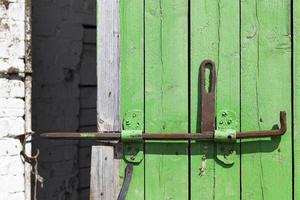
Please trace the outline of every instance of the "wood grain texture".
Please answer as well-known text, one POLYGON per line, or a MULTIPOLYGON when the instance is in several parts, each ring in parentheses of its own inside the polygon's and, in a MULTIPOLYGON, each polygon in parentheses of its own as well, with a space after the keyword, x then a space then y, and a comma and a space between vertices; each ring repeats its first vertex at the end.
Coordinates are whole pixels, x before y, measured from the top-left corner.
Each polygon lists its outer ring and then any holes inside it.
MULTIPOLYGON (((188 5, 186 0, 167 1, 163 0, 157 0, 155 1, 145 1, 145 104, 145 131, 150 133, 155 132, 161 133, 168 132, 179 132, 188 133, 188 39, 188 5)), ((177 143, 173 141, 169 143, 149 142, 145 143, 145 199, 153 200, 160 199, 188 199, 188 142, 177 143)))
POLYGON ((252 130, 269 130, 273 128, 277 128, 279 124, 279 112, 282 110, 287 112, 288 130, 283 137, 270 139, 271 138, 247 140, 243 140, 241 144, 241 167, 242 192, 241 196, 243 200, 257 200, 270 199, 275 200, 292 199, 292 170, 291 105, 291 40, 290 17, 291 8, 290 1, 250 0, 245 0, 241 2, 241 89, 241 127, 243 131, 252 130))
MULTIPOLYGON (((123 120, 127 111, 139 109, 144 114, 144 2, 140 0, 121 0, 120 3, 121 24, 120 35, 121 44, 120 48, 121 52, 121 116, 123 120)), ((134 166, 133 171, 133 175, 130 184, 126 199, 144 199, 144 160, 139 164, 134 166)), ((120 174, 121 172, 121 183, 123 181, 126 164, 123 160, 120 174)), ((137 145, 131 144, 131 149, 140 148, 137 145)), ((124 147, 124 154, 128 153, 124 147)), ((144 125, 144 122, 140 123, 144 125)), ((143 149, 139 150, 143 152, 143 149)))
POLYGON ((293 109, 294 115, 294 170, 294 199, 300 199, 300 53, 299 55, 300 49, 300 1, 298 0, 293 0, 293 10, 294 8, 293 17, 293 47, 294 45, 293 52, 293 69, 294 75, 293 73, 294 79, 294 100, 293 98, 294 104, 294 111, 293 109))
MULTIPOLYGON (((233 1, 210 0, 204 1, 192 0, 191 3, 191 95, 191 128, 192 132, 197 132, 201 130, 201 103, 199 87, 199 66, 204 59, 211 59, 216 63, 217 71, 216 106, 216 114, 224 109, 234 111, 239 117, 240 101, 240 95, 239 90, 240 86, 239 79, 240 72, 239 59, 239 1, 233 1)), ((240 199, 240 172, 239 155, 235 155, 235 162, 233 166, 227 167, 216 159, 216 145, 212 142, 199 142, 192 144, 191 171, 191 195, 192 199, 222 199, 240 199)), ((239 150, 239 143, 234 149, 239 150)))
MULTIPOLYGON (((97 83, 98 87, 97 92, 97 122, 99 131, 110 130, 121 130, 119 115, 119 0, 98 0, 97 5, 97 17, 98 21, 97 24, 97 83)), ((113 147, 99 146, 93 146, 92 149, 91 172, 90 199, 97 199, 113 200, 117 198, 119 186, 119 160, 114 159, 114 152, 113 147)))

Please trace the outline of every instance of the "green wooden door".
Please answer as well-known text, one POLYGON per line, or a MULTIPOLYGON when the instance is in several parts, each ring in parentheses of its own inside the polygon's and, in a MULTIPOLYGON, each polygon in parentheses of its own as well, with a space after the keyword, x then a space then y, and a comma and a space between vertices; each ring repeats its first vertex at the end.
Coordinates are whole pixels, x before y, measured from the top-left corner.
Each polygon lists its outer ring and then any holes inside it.
MULTIPOLYGON (((143 144, 124 144, 124 159, 121 169, 122 174, 128 162, 134 162, 133 174, 126 199, 137 199, 158 200, 162 199, 237 200, 289 200, 293 197, 292 160, 292 110, 292 27, 292 4, 290 0, 120 0, 121 54, 121 116, 125 124, 122 128, 142 129, 148 133, 192 133, 201 131, 201 103, 199 87, 199 66, 204 59, 211 59, 216 63, 217 73, 216 99, 215 106, 217 115, 225 110, 236 115, 236 131, 269 130, 278 128, 280 110, 287 111, 288 130, 284 136, 279 138, 251 139, 238 140, 234 145, 236 153, 231 156, 235 164, 224 164, 223 160, 217 158, 219 145, 212 142, 160 141, 150 141, 143 144), (131 126, 128 117, 138 117, 138 125, 131 126), (129 156, 134 152, 139 152, 137 158, 129 156)), ((119 182, 123 183, 124 175, 119 182)), ((216 118, 216 128, 219 122, 216 118)))

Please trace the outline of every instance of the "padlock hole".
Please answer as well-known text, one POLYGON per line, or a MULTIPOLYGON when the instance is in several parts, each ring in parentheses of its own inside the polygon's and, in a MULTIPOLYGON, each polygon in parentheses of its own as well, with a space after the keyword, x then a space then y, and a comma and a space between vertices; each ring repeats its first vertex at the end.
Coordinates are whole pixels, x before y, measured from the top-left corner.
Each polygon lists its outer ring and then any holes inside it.
POLYGON ((212 74, 213 67, 211 63, 206 63, 204 69, 204 78, 205 76, 204 85, 205 91, 208 93, 212 91, 213 85, 213 81, 212 83, 213 77, 213 72, 212 74))

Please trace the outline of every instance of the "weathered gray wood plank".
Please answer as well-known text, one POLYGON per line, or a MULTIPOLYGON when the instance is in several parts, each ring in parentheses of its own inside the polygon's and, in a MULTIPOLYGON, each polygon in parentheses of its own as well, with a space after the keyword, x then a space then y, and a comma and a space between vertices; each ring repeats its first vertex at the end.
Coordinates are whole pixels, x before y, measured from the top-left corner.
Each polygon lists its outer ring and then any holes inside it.
MULTIPOLYGON (((98 20, 97 59, 97 83, 98 87, 97 100, 97 118, 98 130, 120 130, 121 128, 119 116, 119 0, 98 0, 98 12, 97 16, 98 20)), ((114 159, 113 147, 103 146, 92 146, 91 177, 91 184, 90 199, 97 200, 101 199, 109 200, 113 200, 117 198, 119 187, 118 189, 119 175, 119 160, 114 159)))

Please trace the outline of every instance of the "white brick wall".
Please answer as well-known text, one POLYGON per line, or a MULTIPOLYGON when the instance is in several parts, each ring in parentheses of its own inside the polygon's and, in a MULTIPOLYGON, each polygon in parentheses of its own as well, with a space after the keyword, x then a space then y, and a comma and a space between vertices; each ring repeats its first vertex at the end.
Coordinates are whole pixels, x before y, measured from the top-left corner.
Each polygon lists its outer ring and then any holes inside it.
POLYGON ((24 42, 25 34, 25 27, 24 23, 25 17, 25 0, 12 0, 8 1, 4 0, 0 0, 0 71, 3 71, 11 69, 16 69, 20 71, 24 71, 24 63, 25 41, 24 42), (2 2, 10 2, 7 4, 2 2))
POLYGON ((19 140, 14 137, 24 133, 24 83, 21 76, 15 75, 4 75, 4 71, 24 71, 24 66, 25 44, 24 38, 25 16, 25 0, 0 0, 0 161, 0 200, 25 200, 24 185, 24 165, 20 156, 20 152, 22 148, 19 140))

